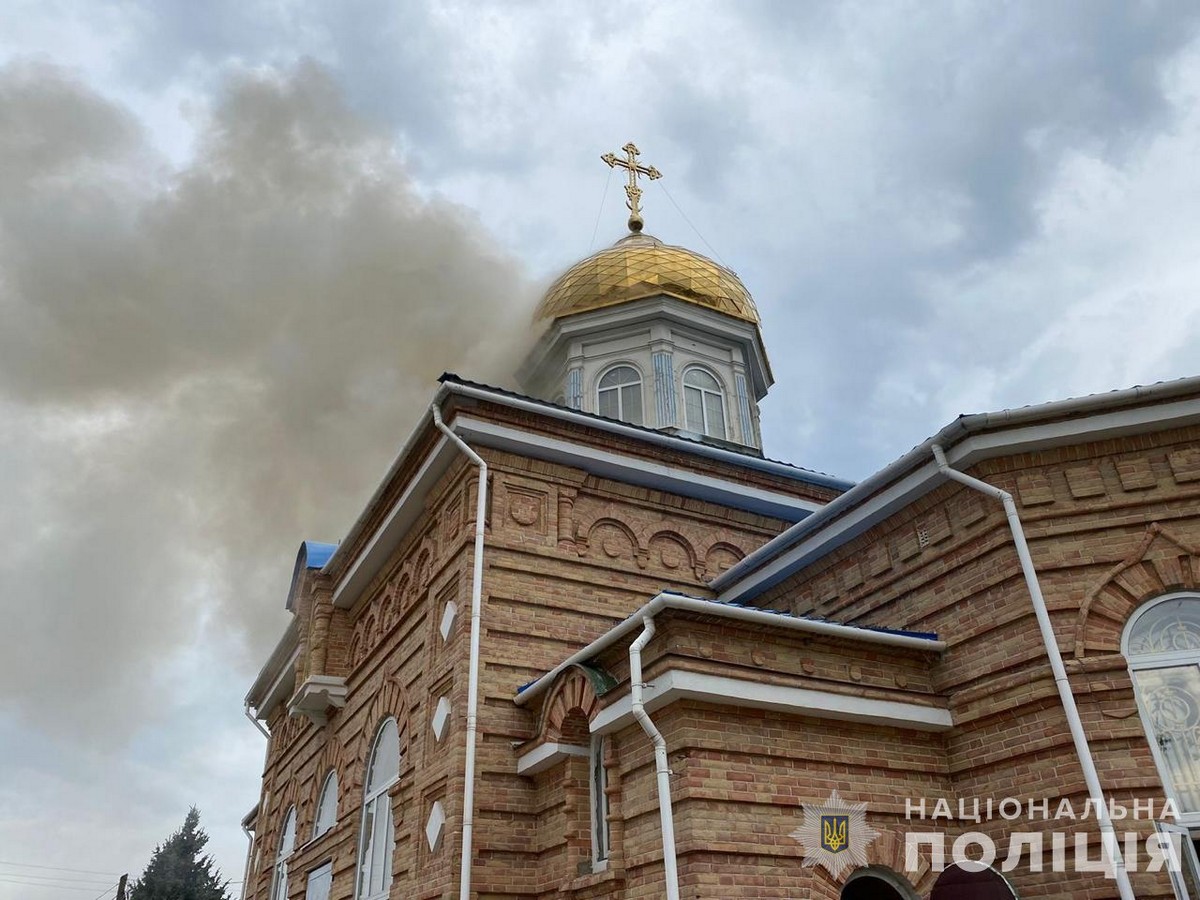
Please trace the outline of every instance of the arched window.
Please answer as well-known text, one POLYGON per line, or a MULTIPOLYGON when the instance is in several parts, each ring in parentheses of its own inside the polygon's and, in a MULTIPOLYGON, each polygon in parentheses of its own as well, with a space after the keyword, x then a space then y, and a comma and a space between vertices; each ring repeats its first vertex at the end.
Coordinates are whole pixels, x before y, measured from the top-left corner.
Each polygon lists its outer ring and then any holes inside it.
POLYGON ((592 855, 593 871, 600 871, 607 867, 610 851, 611 836, 609 820, 609 802, 607 794, 608 779, 604 761, 605 747, 605 738, 599 734, 591 737, 589 749, 589 766, 592 855))
POLYGON ((948 866, 937 879, 930 895, 930 900, 1014 900, 1016 894, 1004 877, 993 869, 980 863, 970 863, 964 862, 948 866))
POLYGON ((1149 602, 1132 616, 1123 635, 1122 650, 1128 662, 1141 717, 1166 792, 1180 812, 1175 822, 1157 821, 1156 828, 1171 842, 1181 865, 1171 868, 1171 878, 1178 897, 1200 897, 1200 860, 1195 849, 1200 833, 1200 593, 1176 593, 1149 602))
POLYGON ((319 797, 314 828, 314 838, 319 837, 327 832, 336 824, 338 796, 338 782, 336 771, 331 770, 325 780, 319 797))
POLYGON ((1195 814, 1200 825, 1200 594, 1175 594, 1154 601, 1136 614, 1126 627, 1123 649, 1131 670, 1142 717, 1167 791, 1183 815, 1195 814))
POLYGON ((723 391, 717 379, 706 370, 697 367, 693 367, 686 370, 683 377, 686 428, 690 431, 723 439, 727 437, 723 391))
POLYGON ((847 879, 840 893, 840 900, 919 900, 919 896, 906 879, 889 869, 878 866, 871 866, 855 870, 847 879))
POLYGON ((371 753, 367 770, 360 835, 359 874, 356 896, 359 900, 379 900, 388 896, 392 878, 392 853, 395 841, 394 826, 389 790, 399 777, 400 752, 399 730, 395 719, 388 718, 380 728, 371 753))
POLYGON ((642 381, 640 373, 630 365, 618 365, 608 370, 601 378, 598 384, 598 396, 597 411, 599 415, 641 425, 643 421, 642 394, 642 381))
POLYGON ((291 806, 285 816, 275 863, 272 894, 272 900, 286 900, 288 893, 288 876, 287 861, 295 848, 296 826, 296 814, 295 807, 291 806))

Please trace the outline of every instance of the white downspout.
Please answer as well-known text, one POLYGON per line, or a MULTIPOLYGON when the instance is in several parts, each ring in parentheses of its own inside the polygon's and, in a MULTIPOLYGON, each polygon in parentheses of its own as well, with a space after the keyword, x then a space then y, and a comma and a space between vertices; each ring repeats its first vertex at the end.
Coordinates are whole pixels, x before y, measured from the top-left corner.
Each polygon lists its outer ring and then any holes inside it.
POLYGON ((271 734, 260 722, 255 715, 251 713, 250 705, 250 701, 246 700, 244 706, 244 715, 259 731, 269 742, 271 734))
POLYGON ((435 402, 430 408, 435 426, 450 439, 479 470, 473 564, 470 629, 470 644, 465 773, 464 777, 462 839, 459 900, 470 900, 471 887, 477 723, 481 617, 481 599, 488 469, 485 461, 443 422, 438 406, 435 402))
POLYGON ((680 900, 677 866, 674 827, 670 788, 670 773, 665 739, 644 709, 641 652, 655 634, 654 618, 647 616, 642 619, 644 629, 629 647, 631 707, 633 715, 654 744, 657 783, 664 861, 666 896, 667 900, 680 900))
POLYGON ((251 876, 251 869, 254 851, 254 834, 246 826, 244 822, 241 825, 243 832, 246 836, 249 843, 246 863, 244 869, 244 875, 241 896, 243 900, 247 897, 247 893, 249 889, 251 876))
POLYGON ((1002 502, 1053 675, 1092 803, 1096 810, 1106 855, 1111 860, 1121 900, 1136 900, 1134 894, 1100 781, 1080 717, 1014 501, 1008 492, 959 471, 950 466, 940 445, 934 444, 931 448, 940 471, 951 479, 1002 502))
MULTIPOLYGON (((270 749, 271 734, 251 711, 251 705, 248 699, 244 704, 244 715, 258 730, 267 740, 267 745, 264 751, 264 760, 263 766, 265 770, 270 749)), ((249 841, 249 845, 242 890, 242 900, 246 899, 250 884, 250 875, 253 862, 254 846, 254 838, 252 834, 243 824, 242 828, 249 841)))

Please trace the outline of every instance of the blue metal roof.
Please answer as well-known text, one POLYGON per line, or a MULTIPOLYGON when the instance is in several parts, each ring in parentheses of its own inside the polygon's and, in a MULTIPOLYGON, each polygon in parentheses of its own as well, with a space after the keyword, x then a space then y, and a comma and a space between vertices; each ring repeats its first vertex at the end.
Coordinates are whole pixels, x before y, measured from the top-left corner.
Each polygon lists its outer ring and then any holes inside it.
POLYGON ((305 541, 300 545, 286 602, 284 607, 290 611, 294 609, 295 594, 302 574, 306 570, 323 568, 337 548, 336 544, 312 541, 305 541))
POLYGON ((327 563, 337 548, 337 544, 333 544, 313 541, 304 541, 301 546, 301 553, 304 559, 306 568, 321 569, 327 563))

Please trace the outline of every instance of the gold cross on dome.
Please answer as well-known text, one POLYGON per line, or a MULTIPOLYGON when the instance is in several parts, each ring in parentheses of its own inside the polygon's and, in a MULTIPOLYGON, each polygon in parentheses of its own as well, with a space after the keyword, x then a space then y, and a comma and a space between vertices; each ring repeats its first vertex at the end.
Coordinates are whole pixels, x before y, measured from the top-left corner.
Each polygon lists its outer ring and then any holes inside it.
POLYGON ((612 152, 602 155, 601 159, 611 167, 619 167, 628 170, 628 183, 625 188, 627 196, 627 206, 630 211, 628 226, 631 232, 640 232, 645 224, 640 212, 640 200, 642 193, 637 181, 638 175, 644 175, 651 180, 659 179, 663 176, 655 167, 640 164, 637 160, 640 152, 634 143, 630 142, 621 147, 625 154, 624 160, 612 152))

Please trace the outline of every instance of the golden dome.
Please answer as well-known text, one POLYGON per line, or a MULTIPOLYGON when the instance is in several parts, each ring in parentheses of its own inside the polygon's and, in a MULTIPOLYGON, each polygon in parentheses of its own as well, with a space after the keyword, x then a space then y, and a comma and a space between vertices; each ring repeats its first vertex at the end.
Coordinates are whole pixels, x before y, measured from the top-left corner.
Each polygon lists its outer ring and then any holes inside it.
POLYGON ((680 247, 667 245, 647 234, 635 233, 622 238, 614 245, 575 264, 552 284, 537 310, 536 319, 551 319, 611 306, 657 295, 666 295, 755 324, 760 323, 757 309, 748 291, 733 272, 705 257, 680 247))

